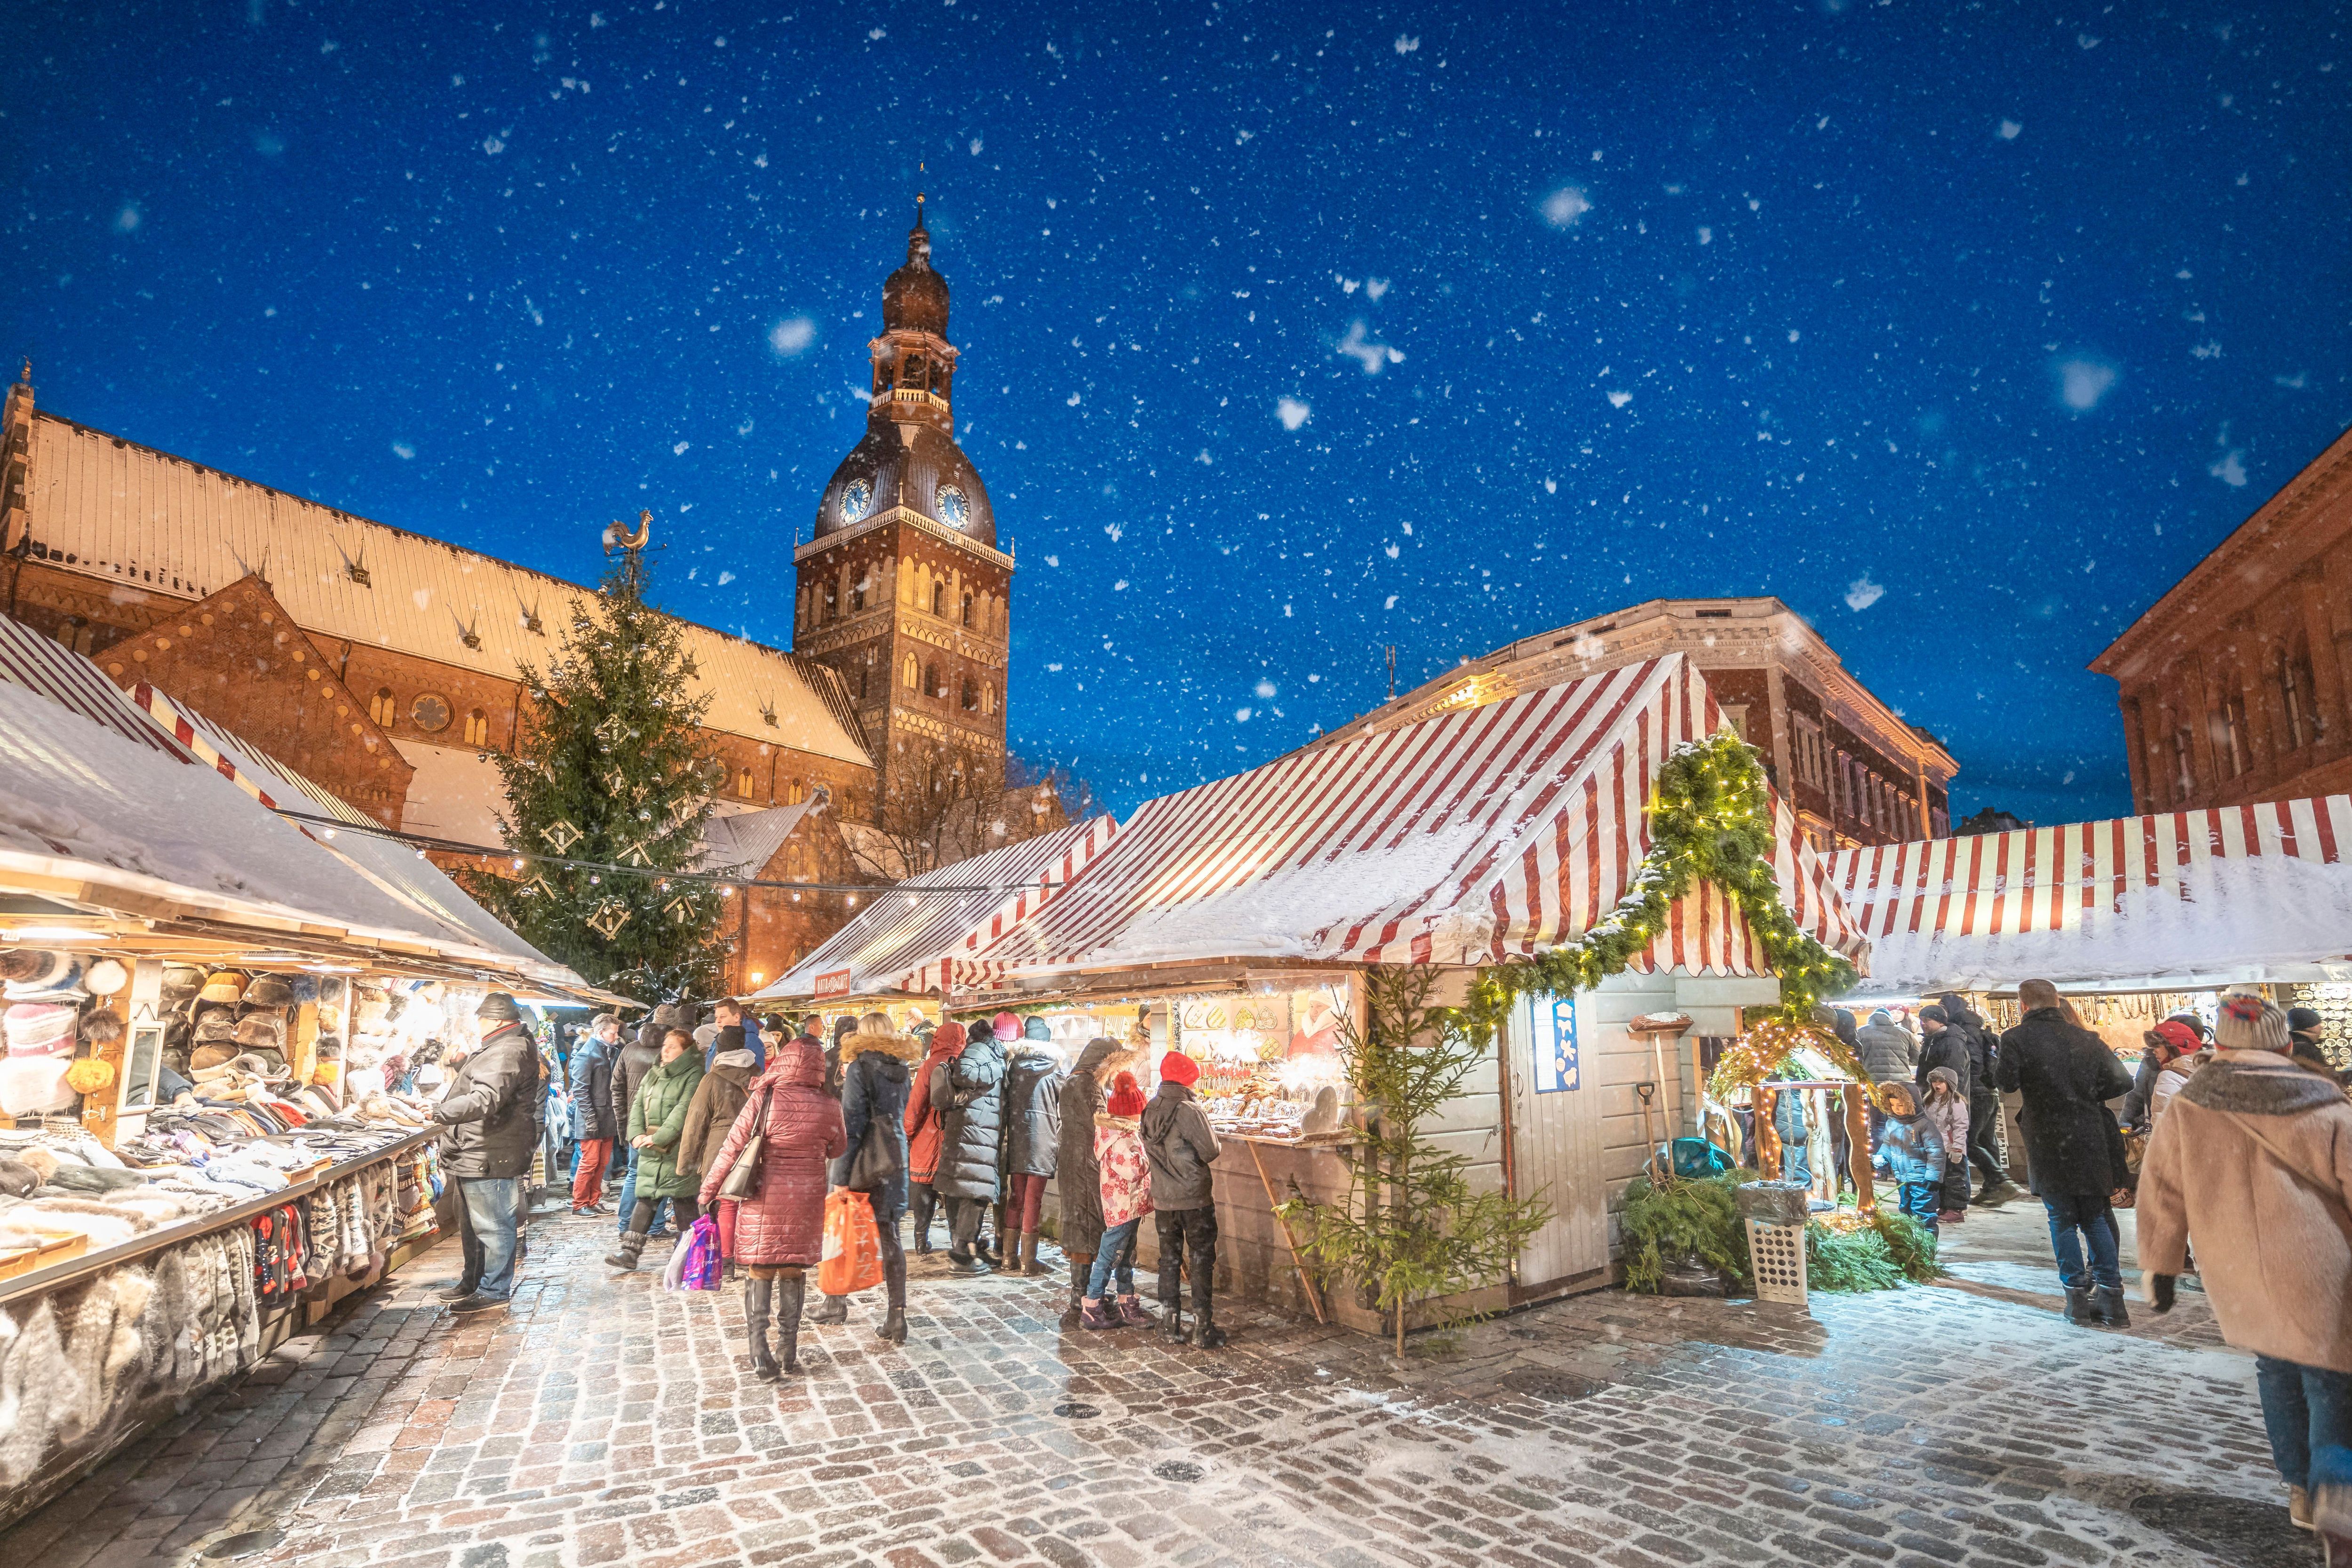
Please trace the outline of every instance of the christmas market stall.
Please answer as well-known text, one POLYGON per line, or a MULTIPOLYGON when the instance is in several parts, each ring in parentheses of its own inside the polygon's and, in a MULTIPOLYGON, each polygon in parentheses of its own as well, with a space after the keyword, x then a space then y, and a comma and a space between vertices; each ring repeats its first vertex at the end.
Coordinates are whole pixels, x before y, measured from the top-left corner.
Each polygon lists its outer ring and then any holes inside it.
POLYGON ((841 1017, 885 1011, 901 1029, 935 1025, 940 1017, 939 994, 920 988, 923 972, 960 949, 981 945, 1055 898, 1118 834, 1117 819, 1103 816, 898 882, 782 976, 749 999, 758 1005, 775 1003, 795 1013, 820 1012, 829 1028, 841 1017))
POLYGON ((1227 1146, 1215 1169, 1221 1267, 1233 1289, 1369 1331, 1539 1299, 1612 1279, 1614 1207, 1661 1142, 1701 1126, 1699 1039, 1737 1036, 1742 1009, 1809 1003, 1866 952, 1749 750, 1727 728, 1701 675, 1677 655, 1310 747, 1262 767, 1145 804, 1060 896, 918 977, 961 1016, 1136 1012, 1142 1081, 1169 1049, 1197 1058, 1201 1094, 1227 1146), (1362 1224, 1374 1195, 1396 1213, 1418 1205, 1429 1223, 1382 1228, 1362 1224), (1444 1286, 1406 1291, 1409 1275, 1444 1286))
POLYGON ((382 1278, 433 1239, 437 1170, 426 1102, 415 1093, 443 1046, 471 1038, 473 1007, 493 987, 539 1004, 599 1000, 576 976, 519 943, 415 853, 364 831, 376 826, 184 712, 171 721, 127 699, 82 658, 3 620, 0 626, 0 1515, 25 1513, 205 1384, 236 1374, 348 1292, 382 1278))

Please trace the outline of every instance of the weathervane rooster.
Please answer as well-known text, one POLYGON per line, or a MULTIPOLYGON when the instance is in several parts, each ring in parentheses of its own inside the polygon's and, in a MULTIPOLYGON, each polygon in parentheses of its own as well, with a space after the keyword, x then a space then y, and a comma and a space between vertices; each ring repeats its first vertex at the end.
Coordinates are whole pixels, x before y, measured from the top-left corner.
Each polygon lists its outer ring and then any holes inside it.
POLYGON ((634 533, 627 532, 617 520, 609 524, 604 531, 602 537, 604 552, 608 556, 616 551, 642 551, 649 542, 652 515, 649 509, 641 511, 638 526, 634 533))

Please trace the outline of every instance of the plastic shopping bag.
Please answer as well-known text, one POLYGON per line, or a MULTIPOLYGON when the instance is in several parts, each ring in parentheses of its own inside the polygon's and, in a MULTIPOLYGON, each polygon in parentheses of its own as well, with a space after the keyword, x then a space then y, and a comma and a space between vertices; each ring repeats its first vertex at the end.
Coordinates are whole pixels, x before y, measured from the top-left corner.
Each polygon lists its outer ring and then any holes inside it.
POLYGON ((881 1284, 883 1276, 879 1255, 878 1236, 868 1194, 840 1189, 832 1193, 826 1200, 818 1285, 821 1293, 830 1296, 846 1295, 881 1284))
POLYGON ((709 1292, 719 1288, 723 1263, 718 1221, 707 1214, 698 1218, 681 1241, 673 1259, 678 1279, 669 1288, 709 1292))

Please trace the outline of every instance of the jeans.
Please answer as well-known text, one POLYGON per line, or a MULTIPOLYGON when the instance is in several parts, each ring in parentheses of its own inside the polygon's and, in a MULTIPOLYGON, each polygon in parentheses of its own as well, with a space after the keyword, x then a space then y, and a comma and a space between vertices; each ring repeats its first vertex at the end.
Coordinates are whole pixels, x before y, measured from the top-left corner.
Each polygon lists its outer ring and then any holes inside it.
POLYGON ((1999 1148, 2000 1125, 2004 1110, 1998 1097, 1991 1095, 1971 1096, 1969 1130, 1967 1144, 1968 1156, 1983 1174, 1988 1184, 2005 1183, 2010 1179, 2002 1164, 1999 1148))
POLYGON ((2097 1288, 2120 1289, 2119 1234, 2106 1195, 2044 1194, 2041 1195, 2047 1213, 2053 1249, 2064 1287, 2070 1290, 2097 1288), (2089 1265, 2087 1274, 2078 1234, 2089 1243, 2089 1265))
POLYGON ((513 1286, 522 1178, 459 1178, 458 1183, 462 1262, 461 1282, 481 1296, 503 1300, 510 1295, 513 1286))
MULTIPOLYGON (((627 1154, 627 1171, 621 1186, 618 1202, 619 1221, 617 1228, 622 1234, 628 1231, 635 1205, 639 1151, 632 1146, 627 1154)), ((653 1224, 658 1225, 667 1205, 667 1199, 655 1199, 651 1212, 653 1224)))
POLYGON ((2326 1450, 2335 1449, 2334 1463, 2320 1467, 2339 1473, 2352 1456, 2352 1374, 2257 1355, 2257 1379, 2265 1427, 2276 1467, 2288 1486, 2309 1487, 2315 1458, 2326 1458, 2326 1450))
POLYGON ((1134 1245, 1141 1215, 1105 1229, 1094 1258, 1085 1295, 1087 1300, 1099 1301, 1116 1275, 1118 1294, 1127 1298, 1135 1295, 1133 1270, 1134 1245))

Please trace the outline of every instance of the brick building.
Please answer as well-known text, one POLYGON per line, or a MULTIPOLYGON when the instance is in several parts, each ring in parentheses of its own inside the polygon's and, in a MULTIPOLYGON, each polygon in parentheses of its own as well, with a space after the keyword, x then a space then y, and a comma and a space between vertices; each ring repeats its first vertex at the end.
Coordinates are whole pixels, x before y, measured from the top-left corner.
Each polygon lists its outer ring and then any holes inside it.
POLYGON ((1451 707, 1480 705, 1594 672, 1682 652, 1698 666, 1735 729, 1762 752, 1768 773, 1819 849, 1949 836, 1948 790, 1958 764, 1932 732, 1902 720, 1853 676, 1810 624, 1775 598, 1659 599, 1529 637, 1471 659, 1333 731, 1319 743, 1416 721, 1451 707))
POLYGON ((2089 668, 2117 680, 2135 811, 2143 814, 2352 791, 2352 432, 2345 433, 2263 504, 2123 633, 2089 668))

